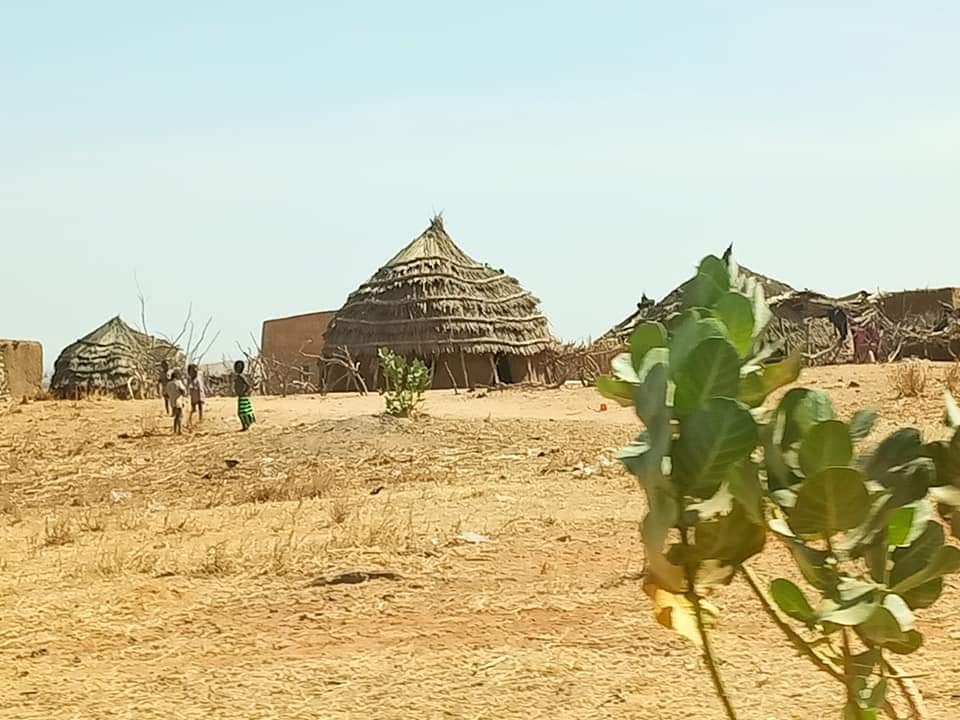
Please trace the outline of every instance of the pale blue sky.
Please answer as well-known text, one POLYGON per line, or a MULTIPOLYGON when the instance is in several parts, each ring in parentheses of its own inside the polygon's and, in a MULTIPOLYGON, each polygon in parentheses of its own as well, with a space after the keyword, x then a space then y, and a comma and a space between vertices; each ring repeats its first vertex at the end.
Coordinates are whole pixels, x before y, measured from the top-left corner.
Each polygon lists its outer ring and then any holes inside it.
POLYGON ((167 2, 0 0, 0 336, 42 339, 49 366, 62 347, 118 312, 133 322, 137 313, 135 273, 148 296, 152 327, 172 334, 191 300, 198 314, 212 314, 223 336, 210 360, 244 343, 265 318, 339 306, 350 291, 425 227, 432 212, 443 209, 449 232, 470 255, 506 269, 539 295, 558 335, 569 338, 597 335, 628 313, 642 292, 658 297, 684 279, 699 257, 734 242, 740 262, 793 284, 833 292, 960 283, 960 2, 578 2, 167 2))

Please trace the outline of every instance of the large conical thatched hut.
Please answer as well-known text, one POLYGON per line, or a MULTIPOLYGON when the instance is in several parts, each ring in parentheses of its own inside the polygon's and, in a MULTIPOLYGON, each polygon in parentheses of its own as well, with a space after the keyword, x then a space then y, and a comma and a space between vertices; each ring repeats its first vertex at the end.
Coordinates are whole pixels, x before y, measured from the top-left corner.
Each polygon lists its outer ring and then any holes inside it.
POLYGON ((329 326, 325 336, 325 349, 346 348, 358 364, 368 385, 376 386, 378 378, 377 350, 383 348, 421 359, 433 368, 433 387, 444 388, 541 380, 543 353, 554 345, 545 316, 541 313, 538 299, 507 274, 470 258, 450 239, 439 216, 434 218, 426 231, 409 244, 350 295, 329 326))
POLYGON ((173 367, 183 359, 179 349, 167 341, 136 331, 116 316, 62 351, 56 362, 50 390, 55 396, 65 398, 101 393, 123 398, 155 396, 159 391, 159 365, 165 358, 173 367))

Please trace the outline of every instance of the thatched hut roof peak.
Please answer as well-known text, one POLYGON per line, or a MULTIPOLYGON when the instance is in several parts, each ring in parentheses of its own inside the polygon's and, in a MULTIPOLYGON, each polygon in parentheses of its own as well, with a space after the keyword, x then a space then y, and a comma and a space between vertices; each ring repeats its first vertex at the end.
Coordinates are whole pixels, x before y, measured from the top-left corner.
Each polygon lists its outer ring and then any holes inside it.
POLYGON ((445 230, 442 215, 435 215, 432 220, 429 227, 386 263, 385 268, 395 267, 409 263, 432 259, 448 261, 455 264, 467 267, 477 267, 481 265, 459 248, 445 230))
POLYGON ((375 353, 380 346, 418 354, 500 352, 530 355, 543 351, 554 343, 536 297, 503 271, 478 262, 461 250, 445 230, 442 217, 434 217, 426 230, 392 258, 350 296, 329 326, 326 336, 326 346, 350 348, 356 354, 375 353))

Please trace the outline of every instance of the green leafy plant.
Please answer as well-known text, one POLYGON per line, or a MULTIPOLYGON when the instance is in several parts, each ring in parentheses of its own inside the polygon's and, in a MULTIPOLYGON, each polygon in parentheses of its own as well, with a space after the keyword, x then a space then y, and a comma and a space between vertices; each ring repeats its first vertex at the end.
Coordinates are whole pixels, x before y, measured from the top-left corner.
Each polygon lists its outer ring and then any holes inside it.
POLYGON ((383 373, 385 386, 380 392, 384 396, 387 414, 396 417, 410 417, 415 411, 417 406, 422 400, 424 392, 430 387, 432 380, 430 369, 419 359, 409 360, 401 355, 386 349, 380 349, 378 355, 383 373))
POLYGON ((777 349, 764 344, 764 330, 771 316, 759 283, 741 274, 735 263, 710 256, 702 261, 695 277, 684 285, 682 310, 664 322, 638 325, 631 338, 629 351, 612 361, 612 374, 598 379, 597 387, 606 397, 634 408, 645 429, 619 456, 645 491, 648 509, 641 528, 646 551, 645 591, 652 599, 658 621, 700 645, 716 690, 729 717, 736 717, 720 676, 708 636, 717 612, 705 599, 741 571, 763 605, 799 652, 844 685, 844 718, 870 720, 889 707, 885 696, 891 676, 900 681, 887 656, 914 653, 923 643, 912 611, 932 605, 942 595, 944 575, 960 570, 960 549, 945 544, 944 526, 933 517, 934 504, 957 531, 960 518, 960 407, 947 395, 948 423, 954 430, 953 440, 925 443, 915 429, 898 430, 870 452, 860 450, 877 420, 874 412, 862 410, 846 421, 837 418, 828 394, 799 387, 789 390, 771 411, 763 408, 769 394, 798 380, 801 362, 797 354, 770 363, 777 349), (776 578, 765 593, 744 564, 764 549, 769 531, 788 548, 809 588, 807 592, 788 579, 776 578))

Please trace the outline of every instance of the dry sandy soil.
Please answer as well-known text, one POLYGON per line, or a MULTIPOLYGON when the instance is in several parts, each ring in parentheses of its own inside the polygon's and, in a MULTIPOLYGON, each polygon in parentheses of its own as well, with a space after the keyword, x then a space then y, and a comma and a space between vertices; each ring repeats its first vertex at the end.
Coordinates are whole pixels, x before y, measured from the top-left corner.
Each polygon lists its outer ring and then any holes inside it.
MULTIPOLYGON (((643 506, 634 482, 609 458, 638 429, 628 410, 599 411, 601 399, 588 389, 470 394, 430 393, 424 418, 412 423, 381 419, 379 397, 257 398, 258 425, 248 434, 237 433, 231 400, 214 400, 202 430, 173 438, 156 402, 43 402, 19 407, 0 421, 0 716, 12 718, 681 718, 722 716, 696 649, 656 624, 637 579, 644 561, 637 529, 643 506), (310 586, 318 576, 356 568, 388 569, 398 576, 354 585, 310 586), (458 540, 465 533, 481 533, 488 542, 458 540)), ((744 719, 838 717, 838 689, 784 649, 777 631, 738 581, 715 599, 722 612, 715 643, 736 704, 744 719)), ((864 405, 883 411, 881 432, 910 423, 939 436, 943 367, 935 367, 925 398, 895 400, 887 367, 840 367, 808 372, 804 382, 830 390, 843 417, 864 405)), ((955 718, 960 704, 960 585, 951 578, 946 599, 919 619, 929 641, 922 653, 904 663, 926 696, 930 718, 955 718)), ((780 548, 773 546, 753 566, 765 580, 788 565, 780 548)))

